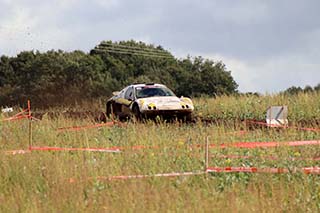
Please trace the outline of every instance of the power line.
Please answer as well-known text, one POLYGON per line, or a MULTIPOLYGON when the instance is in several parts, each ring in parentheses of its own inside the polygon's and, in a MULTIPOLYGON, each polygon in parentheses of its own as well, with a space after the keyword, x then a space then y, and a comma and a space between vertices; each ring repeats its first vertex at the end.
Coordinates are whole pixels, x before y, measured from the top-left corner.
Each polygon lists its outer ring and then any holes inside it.
POLYGON ((116 51, 130 53, 144 54, 160 56, 166 57, 170 57, 172 56, 168 53, 161 53, 149 51, 143 50, 133 50, 120 48, 112 47, 109 47, 105 48, 99 48, 97 49, 112 51, 116 51))
POLYGON ((145 47, 136 47, 127 45, 115 44, 104 42, 103 42, 94 49, 101 52, 106 52, 124 54, 137 55, 149 57, 171 58, 173 58, 173 56, 168 52, 164 50, 153 49, 145 47))
POLYGON ((145 49, 135 50, 128 49, 122 48, 112 47, 108 47, 106 48, 102 48, 100 49, 105 49, 117 51, 123 51, 137 53, 144 53, 157 55, 166 56, 170 55, 169 53, 163 52, 162 53, 158 52, 154 52, 150 50, 145 49))
POLYGON ((149 57, 167 58, 171 58, 172 60, 173 56, 167 55, 168 56, 163 55, 151 54, 147 52, 133 52, 117 50, 103 49, 95 49, 92 51, 103 52, 107 52, 120 54, 133 55, 149 57))
POLYGON ((112 47, 131 50, 142 50, 155 52, 162 53, 166 53, 166 51, 165 50, 161 50, 153 48, 153 49, 149 47, 136 47, 127 45, 115 44, 104 42, 103 42, 98 46, 108 47, 112 47))

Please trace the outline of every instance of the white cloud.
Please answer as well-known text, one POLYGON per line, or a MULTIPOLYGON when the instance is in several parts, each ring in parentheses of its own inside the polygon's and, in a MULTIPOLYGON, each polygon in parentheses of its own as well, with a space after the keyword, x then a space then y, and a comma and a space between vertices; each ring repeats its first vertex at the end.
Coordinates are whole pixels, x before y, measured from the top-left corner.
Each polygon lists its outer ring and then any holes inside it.
MULTIPOLYGON (((282 91, 292 86, 298 86, 303 87, 307 85, 315 86, 320 82, 320 64, 309 59, 302 55, 288 55, 277 58, 267 58, 264 60, 250 60, 246 61, 242 59, 216 54, 194 52, 190 52, 191 56, 200 56, 216 61, 221 61, 226 65, 226 69, 231 72, 232 76, 239 85, 239 92, 249 92, 272 93, 282 91)), ((187 56, 181 50, 175 53, 178 57, 182 58, 187 56)))
POLYGON ((120 5, 120 1, 118 0, 92 0, 92 2, 94 2, 98 5, 102 6, 103 8, 108 9, 116 7, 120 5))
MULTIPOLYGON (((226 70, 231 72, 232 77, 233 77, 238 84, 239 86, 239 91, 243 92, 247 92, 256 91, 257 86, 257 82, 254 80, 259 77, 255 71, 254 72, 255 67, 244 61, 240 59, 224 56, 218 54, 196 53, 191 53, 192 56, 201 56, 205 58, 210 59, 214 61, 222 61, 226 66, 226 70)), ((181 54, 180 53, 180 57, 186 57, 185 55, 181 54)))
POLYGON ((23 50, 39 50, 62 49, 68 51, 77 49, 88 51, 103 40, 125 40, 134 39, 162 46, 176 53, 177 57, 185 57, 187 52, 192 56, 200 55, 206 58, 223 61, 231 72, 239 86, 240 91, 276 92, 293 85, 297 86, 316 85, 320 80, 320 46, 319 1, 311 0, 306 3, 297 0, 269 1, 246 0, 232 1, 203 0, 199 2, 188 0, 171 1, 167 0, 159 1, 139 0, 135 1, 123 0, 55 0, 51 1, 41 0, 0 0, 0 54, 14 55, 23 50))

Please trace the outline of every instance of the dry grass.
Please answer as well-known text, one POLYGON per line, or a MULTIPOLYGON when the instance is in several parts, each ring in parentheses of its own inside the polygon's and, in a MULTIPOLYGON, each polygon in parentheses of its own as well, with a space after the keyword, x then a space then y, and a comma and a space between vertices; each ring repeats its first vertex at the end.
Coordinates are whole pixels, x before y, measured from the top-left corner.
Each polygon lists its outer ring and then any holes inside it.
POLYGON ((265 119, 265 114, 266 110, 269 106, 286 105, 288 106, 288 117, 291 122, 308 121, 313 121, 320 118, 320 93, 313 92, 315 93, 301 93, 297 95, 290 96, 284 95, 276 95, 254 96, 223 96, 215 98, 202 98, 194 99, 197 114, 203 117, 222 119, 238 119, 242 120, 247 119, 254 119, 261 120, 265 119))
MULTIPOLYGON (((194 145, 204 145, 207 136, 211 144, 232 143, 240 141, 283 141, 319 139, 320 133, 303 132, 292 129, 283 130, 265 129, 252 130, 243 136, 233 132, 246 128, 241 123, 234 125, 205 125, 201 123, 189 125, 148 122, 144 124, 128 123, 126 127, 119 127, 92 129, 79 132, 68 132, 60 133, 55 130, 59 127, 81 125, 92 123, 91 119, 83 120, 67 119, 60 117, 55 119, 45 118, 40 122, 33 122, 33 146, 83 147, 107 147, 120 146, 129 147, 139 145, 157 147, 156 149, 128 150, 121 153, 66 152, 38 151, 22 155, 0 155, 0 212, 75 212, 136 211, 187 211, 218 212, 222 211, 249 212, 320 211, 320 176, 300 174, 248 174, 244 173, 224 174, 213 174, 185 177, 175 177, 171 178, 159 177, 144 179, 120 180, 109 181, 98 178, 118 175, 149 174, 204 170, 204 148, 194 148, 194 145), (70 177, 75 181, 70 183, 70 177)), ((320 146, 310 146, 308 147, 284 147, 268 149, 210 149, 210 166, 237 166, 282 167, 291 169, 295 167, 315 166, 319 165, 317 161, 305 160, 291 160, 298 157, 320 157, 320 146), (222 155, 247 155, 255 158, 249 159, 218 158, 222 155), (264 156, 274 156, 280 159, 275 160, 264 158, 264 156)), ((7 123, 0 123, 0 150, 28 149, 28 120, 7 123)), ((240 100, 236 97, 223 98, 213 100, 197 99, 197 104, 202 106, 202 113, 207 116, 220 113, 220 109, 212 106, 228 105, 239 111, 230 110, 235 115, 241 114, 243 105, 250 99, 240 100)), ((246 112, 254 108, 259 112, 274 101, 265 97, 260 105, 247 104, 246 112)), ((303 96, 295 100, 306 101, 300 106, 317 105, 319 100, 303 96)), ((292 109, 305 109, 305 115, 316 112, 313 107, 303 108, 288 105, 292 109)), ((318 113, 309 117, 319 116, 318 113)))

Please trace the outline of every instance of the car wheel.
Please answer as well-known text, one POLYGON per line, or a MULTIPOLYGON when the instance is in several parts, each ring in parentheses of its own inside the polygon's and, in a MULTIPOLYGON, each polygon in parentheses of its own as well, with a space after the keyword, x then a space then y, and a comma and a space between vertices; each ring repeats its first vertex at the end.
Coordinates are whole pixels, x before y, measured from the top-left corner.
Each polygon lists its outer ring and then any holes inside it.
POLYGON ((111 119, 112 119, 114 113, 113 112, 112 103, 107 103, 106 106, 106 116, 111 119))
POLYGON ((190 113, 186 116, 186 121, 188 122, 192 122, 193 120, 193 115, 194 114, 190 113))
POLYGON ((139 121, 140 121, 142 117, 141 114, 140 110, 138 105, 135 104, 132 109, 133 114, 136 120, 139 121))
POLYGON ((101 122, 106 123, 107 119, 106 114, 102 112, 101 113, 98 119, 98 122, 101 122))
POLYGON ((183 116, 183 122, 189 123, 193 121, 193 114, 191 113, 189 113, 183 116))

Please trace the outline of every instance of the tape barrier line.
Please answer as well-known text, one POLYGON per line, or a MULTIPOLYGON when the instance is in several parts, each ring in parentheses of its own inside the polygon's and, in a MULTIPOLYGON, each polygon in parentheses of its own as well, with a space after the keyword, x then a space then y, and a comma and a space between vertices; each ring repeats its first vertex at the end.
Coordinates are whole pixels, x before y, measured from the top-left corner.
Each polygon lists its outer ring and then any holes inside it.
MULTIPOLYGON (((220 155, 212 154, 208 156, 211 159, 251 159, 256 160, 260 159, 265 160, 278 161, 282 160, 291 161, 320 161, 320 157, 290 157, 290 156, 286 158, 284 157, 280 158, 275 156, 259 156, 239 155, 220 155)), ((197 153, 181 153, 183 152, 178 153, 175 151, 176 152, 162 153, 160 152, 154 154, 158 156, 176 157, 183 156, 191 158, 203 158, 203 154, 197 153)), ((126 156, 128 156, 129 153, 126 153, 126 156)), ((131 153, 132 154, 137 154, 135 153, 131 153)))
MULTIPOLYGON (((320 175, 320 167, 313 167, 295 168, 291 169, 283 168, 268 168, 246 167, 209 167, 204 171, 186 172, 164 173, 148 175, 131 175, 109 176, 103 177, 105 176, 92 177, 88 178, 83 181, 89 180, 102 180, 111 181, 118 180, 141 179, 160 177, 172 177, 187 176, 202 175, 210 173, 237 173, 241 172, 248 173, 268 173, 275 174, 294 173, 298 173, 298 172, 306 174, 313 174, 320 175)), ((70 178, 69 181, 70 183, 81 182, 84 180, 78 181, 74 178, 70 178)))
MULTIPOLYGON (((147 175, 127 175, 113 176, 105 177, 101 176, 95 177, 91 177, 85 180, 104 180, 108 181, 119 180, 140 179, 152 178, 159 177, 172 177, 187 176, 202 175, 208 173, 205 171, 197 171, 193 172, 181 172, 167 173, 163 173, 147 175)), ((73 178, 70 178, 69 181, 71 183, 77 182, 77 180, 73 178)))
POLYGON ((2 122, 6 121, 10 121, 19 120, 24 118, 26 118, 24 117, 28 115, 23 115, 24 113, 28 113, 28 109, 25 109, 20 112, 8 118, 3 119, 1 120, 2 122))
POLYGON ((0 121, 10 121, 19 120, 25 118, 29 115, 29 109, 23 109, 22 111, 8 118, 3 119, 0 121), (28 114, 25 114, 26 113, 28 114), (23 115, 24 114, 26 115, 23 115))
POLYGON ((309 128, 301 127, 291 126, 281 125, 273 124, 269 124, 262 122, 247 120, 245 121, 248 123, 255 124, 264 126, 269 127, 274 127, 286 129, 288 128, 290 129, 294 129, 307 131, 320 132, 320 129, 318 128, 309 128))
MULTIPOLYGON (((223 144, 219 146, 214 145, 210 145, 209 148, 228 148, 232 147, 241 148, 267 148, 271 147, 288 146, 295 146, 316 145, 320 145, 320 141, 294 141, 292 142, 243 142, 235 144, 225 145, 223 144)), ((135 146, 129 147, 113 146, 115 147, 103 148, 72 148, 50 147, 30 147, 30 150, 45 151, 85 151, 106 152, 114 152, 129 151, 133 151, 149 149, 160 149, 160 147, 156 146, 135 146)), ((197 145, 193 146, 190 146, 190 148, 199 148, 204 146, 202 145, 197 145)), ((173 148, 181 148, 181 146, 177 146, 173 148)))
POLYGON ((0 120, 3 122, 8 121, 12 121, 19 120, 29 117, 27 115, 23 115, 21 116, 11 117, 0 120))
POLYGON ((257 159, 274 160, 282 160, 299 161, 320 161, 320 157, 308 158, 298 157, 280 158, 273 156, 248 156, 230 155, 218 155, 220 156, 211 155, 210 158, 229 159, 257 159))
POLYGON ((46 147, 30 147, 29 150, 32 151, 82 151, 99 152, 107 152, 116 153, 120 152, 120 150, 115 148, 71 148, 53 147, 48 147, 44 146, 46 147))
POLYGON ((61 132, 64 131, 78 131, 88 129, 103 127, 111 127, 116 125, 121 126, 125 125, 118 122, 108 122, 103 124, 98 124, 82 126, 63 127, 58 128, 57 131, 61 132))
MULTIPOLYGON (((248 149, 255 148, 270 148, 284 146, 288 146, 293 147, 297 146, 316 145, 320 145, 320 140, 311 140, 309 141, 301 141, 281 142, 240 142, 232 144, 222 144, 218 145, 214 144, 209 145, 209 148, 213 149, 213 148, 217 149, 219 148, 223 149, 228 148, 250 148, 248 149)), ((154 149, 160 149, 160 147, 158 146, 135 146, 129 147, 113 146, 115 147, 111 147, 111 149, 116 149, 124 151, 127 150, 135 150, 154 149)), ((188 148, 201 148, 205 146, 201 144, 196 144, 198 145, 189 145, 188 148)), ((179 146, 171 147, 169 148, 181 148, 183 145, 179 146)), ((167 147, 163 147, 164 150, 167 147)))
POLYGON ((33 151, 81 151, 98 152, 102 152, 115 153, 119 153, 120 151, 121 150, 114 149, 96 148, 70 148, 52 147, 29 147, 29 149, 27 150, 13 150, 5 151, 5 154, 8 155, 27 154, 32 152, 33 151))
POLYGON ((29 150, 8 150, 10 151, 5 151, 5 155, 13 155, 24 154, 28 154, 32 152, 29 150))
POLYGON ((269 173, 274 174, 293 173, 299 173, 297 172, 308 174, 316 174, 320 175, 320 167, 313 167, 295 168, 291 169, 283 168, 268 168, 248 167, 208 167, 206 170, 206 172, 211 173, 234 173, 238 172, 251 173, 269 173))
POLYGON ((268 148, 284 146, 294 147, 297 146, 316 145, 320 145, 320 140, 311 140, 309 141, 299 141, 281 142, 274 142, 276 141, 270 142, 240 142, 233 144, 225 144, 217 145, 213 144, 208 147, 212 148, 250 148, 248 149, 255 148, 268 148))
MULTIPOLYGON (((51 147, 30 147, 29 150, 13 150, 5 151, 6 156, 7 155, 28 154, 32 152, 30 151, 84 151, 101 152, 105 152, 118 153, 122 151, 119 149, 114 149, 106 148, 108 149, 102 148, 71 148, 51 147)), ((280 158, 273 156, 251 156, 231 155, 210 155, 211 160, 212 159, 255 159, 280 160, 301 161, 320 161, 320 157, 309 158, 297 157, 291 157, 284 159, 285 158, 280 158)), ((194 157, 202 157, 202 155, 200 155, 192 154, 188 153, 189 156, 194 157)))
POLYGON ((41 121, 40 120, 32 116, 28 115, 20 115, 18 116, 14 116, 7 118, 1 120, 1 122, 12 121, 24 119, 29 119, 37 121, 41 121))

